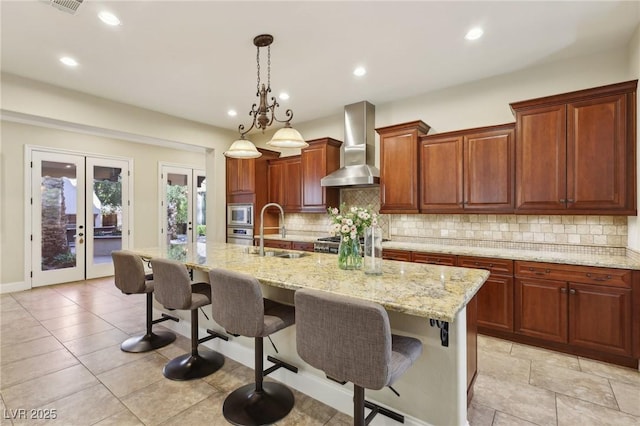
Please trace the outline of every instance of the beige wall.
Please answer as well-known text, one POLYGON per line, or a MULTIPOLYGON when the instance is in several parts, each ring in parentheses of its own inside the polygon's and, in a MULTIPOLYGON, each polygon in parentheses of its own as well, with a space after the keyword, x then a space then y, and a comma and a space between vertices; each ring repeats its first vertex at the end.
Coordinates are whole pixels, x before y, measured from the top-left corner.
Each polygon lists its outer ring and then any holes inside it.
POLYGON ((225 164, 223 152, 234 139, 234 132, 91 96, 7 74, 1 74, 2 121, 0 153, 0 284, 18 283, 24 281, 24 144, 134 158, 134 225, 132 230, 136 246, 157 245, 158 226, 158 207, 157 169, 159 161, 207 169, 209 183, 207 221, 210 225, 208 233, 212 239, 224 239, 225 230, 224 225, 225 206, 225 164), (20 124, 12 121, 23 116, 29 124, 20 124))

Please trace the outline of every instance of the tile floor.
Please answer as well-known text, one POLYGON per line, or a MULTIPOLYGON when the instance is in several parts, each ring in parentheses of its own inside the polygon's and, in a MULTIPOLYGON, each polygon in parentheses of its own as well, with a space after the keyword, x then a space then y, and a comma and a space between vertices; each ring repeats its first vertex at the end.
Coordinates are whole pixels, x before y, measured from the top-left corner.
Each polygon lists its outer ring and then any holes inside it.
MULTIPOLYGON (((161 371, 166 361, 189 350, 188 338, 181 337, 172 345, 147 354, 130 354, 120 351, 119 344, 129 336, 144 330, 145 305, 143 296, 122 296, 110 278, 47 287, 0 296, 0 425, 47 424, 45 420, 21 420, 19 409, 45 414, 55 411, 57 419, 48 422, 69 425, 227 425, 221 414, 221 403, 230 391, 252 380, 252 370, 228 358, 223 369, 204 379, 186 382, 176 382, 165 379, 161 371)), ((640 372, 633 370, 491 338, 479 336, 479 371, 468 419, 472 426, 499 425, 640 425, 640 372)), ((296 407, 279 425, 350 425, 352 418, 296 391, 296 407)))

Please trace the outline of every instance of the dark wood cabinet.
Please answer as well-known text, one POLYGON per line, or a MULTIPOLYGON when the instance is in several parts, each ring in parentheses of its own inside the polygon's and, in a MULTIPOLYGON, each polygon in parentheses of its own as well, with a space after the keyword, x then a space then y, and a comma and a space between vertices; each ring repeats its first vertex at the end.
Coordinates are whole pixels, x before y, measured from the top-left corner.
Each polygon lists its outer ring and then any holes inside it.
POLYGON ((514 332, 514 304, 513 260, 462 256, 458 256, 458 266, 472 268, 484 269, 490 271, 490 276, 475 296, 477 300, 477 322, 479 331, 484 332, 495 330, 507 332, 514 332))
POLYGON ((343 142, 330 138, 324 138, 307 141, 309 145, 301 151, 302 200, 301 210, 304 212, 316 212, 325 213, 329 206, 334 207, 338 206, 340 202, 338 188, 322 187, 320 183, 321 179, 330 173, 336 170, 340 167, 340 147, 343 142))
MULTIPOLYGON (((287 240, 278 240, 264 239, 264 247, 281 249, 285 249, 287 250, 292 248, 292 242, 287 240)), ((259 245, 259 240, 256 240, 256 245, 259 245)))
POLYGON ((636 215, 636 168, 635 163, 636 141, 635 120, 637 80, 628 82, 510 104, 516 116, 516 212, 536 214, 593 214, 636 215))
POLYGON ((291 247, 294 250, 313 252, 314 250, 314 243, 312 242, 303 242, 293 241, 291 247))
POLYGON ((410 262, 412 259, 412 253, 413 252, 409 251, 390 249, 382 249, 382 258, 384 259, 410 262))
POLYGON ((419 213, 419 175, 418 152, 418 138, 428 133, 430 127, 422 121, 415 121, 376 129, 380 137, 380 192, 381 202, 380 213, 419 213))
POLYGON ((452 266, 457 266, 457 257, 456 255, 436 253, 412 252, 411 255, 411 261, 417 263, 433 264, 437 265, 452 266))
POLYGON ((255 193, 256 186, 255 175, 255 169, 256 159, 246 159, 226 158, 226 188, 227 196, 233 196, 243 194, 251 194, 255 193))
POLYGON ((515 333, 522 335, 542 339, 548 342, 567 343, 569 348, 582 348, 602 353, 629 357, 633 356, 632 343, 632 272, 627 270, 549 264, 529 262, 516 262, 515 321, 515 333))
POLYGON ((420 137, 420 211, 424 213, 454 213, 480 211, 507 213, 513 212, 514 204, 514 174, 515 152, 514 123, 502 125, 464 130, 420 137))
POLYGON ((268 170, 268 196, 269 202, 274 202, 280 204, 286 212, 299 212, 301 208, 302 189, 301 168, 301 160, 300 156, 292 156, 269 161, 268 170))

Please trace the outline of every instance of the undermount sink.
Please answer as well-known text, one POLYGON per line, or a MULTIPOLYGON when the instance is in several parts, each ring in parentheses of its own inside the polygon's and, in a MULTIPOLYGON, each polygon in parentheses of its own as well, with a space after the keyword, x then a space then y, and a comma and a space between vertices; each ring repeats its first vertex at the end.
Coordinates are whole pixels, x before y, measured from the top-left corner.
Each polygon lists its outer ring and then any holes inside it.
MULTIPOLYGON (((292 259, 308 256, 310 253, 302 252, 293 252, 270 250, 265 250, 265 257, 274 257, 292 259)), ((259 255, 259 251, 257 247, 252 247, 245 250, 246 253, 252 254, 259 255)))
POLYGON ((281 252, 283 253, 275 254, 275 257, 292 259, 299 258, 306 256, 310 253, 300 252, 281 252))

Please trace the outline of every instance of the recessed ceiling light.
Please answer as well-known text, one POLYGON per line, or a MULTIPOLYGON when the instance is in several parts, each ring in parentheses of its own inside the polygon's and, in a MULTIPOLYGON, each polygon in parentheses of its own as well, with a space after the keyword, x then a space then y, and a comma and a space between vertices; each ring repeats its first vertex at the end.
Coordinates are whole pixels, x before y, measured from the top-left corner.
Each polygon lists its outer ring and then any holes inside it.
POLYGON ((232 110, 228 110, 227 114, 232 117, 233 117, 237 116, 237 112, 235 110, 231 109, 232 110))
POLYGON ((483 30, 479 27, 475 27, 468 31, 466 35, 465 34, 465 39, 470 40, 475 40, 480 38, 483 34, 483 30))
POLYGON ((287 100, 291 97, 288 94, 288 93, 283 92, 279 94, 279 99, 282 100, 287 100))
POLYGON ((119 18, 113 14, 109 12, 105 11, 103 11, 98 14, 99 19, 105 23, 106 24, 112 26, 117 26, 121 24, 121 22, 119 18))
POLYGON ((363 67, 358 67, 354 69, 353 74, 358 77, 363 76, 366 74, 366 69, 363 67))
POLYGON ((70 57, 61 57, 60 60, 62 63, 70 67, 75 67, 79 65, 79 63, 74 59, 70 57))

